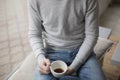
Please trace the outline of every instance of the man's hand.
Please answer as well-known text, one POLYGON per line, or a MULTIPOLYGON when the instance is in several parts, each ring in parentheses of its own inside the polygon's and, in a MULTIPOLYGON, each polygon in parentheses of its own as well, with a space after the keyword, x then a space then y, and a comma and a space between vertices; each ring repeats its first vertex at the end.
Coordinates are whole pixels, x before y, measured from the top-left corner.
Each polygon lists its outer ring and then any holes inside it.
POLYGON ((72 68, 68 67, 68 69, 66 73, 66 75, 68 75, 74 73, 74 70, 72 68))
POLYGON ((44 60, 40 60, 39 65, 39 70, 40 74, 49 74, 50 72, 50 63, 49 59, 42 59, 44 60))

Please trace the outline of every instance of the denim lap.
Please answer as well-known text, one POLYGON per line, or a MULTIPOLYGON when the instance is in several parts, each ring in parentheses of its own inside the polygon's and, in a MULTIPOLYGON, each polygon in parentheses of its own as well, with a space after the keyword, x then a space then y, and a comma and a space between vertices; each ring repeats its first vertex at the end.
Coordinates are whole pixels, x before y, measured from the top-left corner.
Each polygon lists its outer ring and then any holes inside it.
MULTIPOLYGON (((93 55, 89 58, 88 59, 85 64, 80 67, 80 70, 79 68, 77 75, 79 76, 69 76, 71 75, 67 76, 64 76, 59 79, 52 76, 52 74, 48 75, 41 75, 37 69, 35 69, 34 77, 36 77, 33 79, 38 80, 106 80, 101 68, 94 55, 93 55)), ((78 49, 74 50, 62 51, 58 51, 50 49, 48 49, 46 53, 46 57, 49 59, 51 60, 49 61, 61 60, 65 62, 69 65, 71 64, 75 57, 78 51, 78 49)))
POLYGON ((79 75, 80 80, 106 80, 106 78, 103 72, 101 67, 100 66, 100 65, 97 60, 95 56, 93 55, 84 63, 86 64, 82 65, 78 72, 78 77, 79 75))
POLYGON ((80 80, 80 78, 76 76, 72 76, 68 75, 70 76, 66 75, 68 76, 64 76, 59 79, 60 80, 80 80))
POLYGON ((56 78, 51 74, 47 75, 43 74, 40 74, 39 72, 37 67, 34 72, 34 80, 59 80, 56 78))
POLYGON ((46 58, 50 59, 51 61, 60 60, 61 60, 68 64, 72 63, 72 62, 75 57, 75 53, 78 53, 76 52, 78 51, 74 50, 69 51, 71 50, 67 51, 58 51, 52 50, 48 50, 46 53, 46 58))

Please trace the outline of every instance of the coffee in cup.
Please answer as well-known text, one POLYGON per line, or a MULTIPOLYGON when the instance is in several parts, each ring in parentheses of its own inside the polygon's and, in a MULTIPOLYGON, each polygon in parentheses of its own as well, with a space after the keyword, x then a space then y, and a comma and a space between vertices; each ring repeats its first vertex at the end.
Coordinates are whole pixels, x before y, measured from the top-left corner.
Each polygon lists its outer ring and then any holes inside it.
POLYGON ((65 72, 64 71, 64 70, 60 68, 58 68, 54 70, 54 72, 59 73, 65 72))

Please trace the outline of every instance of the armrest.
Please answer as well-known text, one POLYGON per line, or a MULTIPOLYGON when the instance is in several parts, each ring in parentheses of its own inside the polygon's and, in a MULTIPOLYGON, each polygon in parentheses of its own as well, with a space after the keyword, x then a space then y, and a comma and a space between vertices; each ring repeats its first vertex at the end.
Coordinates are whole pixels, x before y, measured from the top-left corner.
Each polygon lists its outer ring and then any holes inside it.
POLYGON ((113 55, 111 59, 111 63, 117 66, 120 66, 120 40, 119 43, 117 45, 113 55))

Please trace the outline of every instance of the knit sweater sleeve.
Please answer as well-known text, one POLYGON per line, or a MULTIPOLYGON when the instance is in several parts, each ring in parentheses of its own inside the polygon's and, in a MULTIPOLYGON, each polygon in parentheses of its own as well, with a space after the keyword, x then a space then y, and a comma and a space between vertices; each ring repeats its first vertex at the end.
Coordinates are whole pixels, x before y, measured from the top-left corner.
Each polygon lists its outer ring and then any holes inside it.
POLYGON ((91 53, 93 50, 95 43, 96 45, 98 34, 98 5, 97 0, 86 0, 86 7, 85 22, 85 38, 78 52, 78 53, 70 66, 72 68, 75 70, 77 70, 88 58, 91 54, 91 53))
POLYGON ((44 53, 45 55, 43 42, 42 35, 42 21, 40 15, 38 11, 37 4, 36 0, 29 0, 28 4, 28 8, 29 20, 29 40, 34 53, 35 53, 35 57, 38 58, 39 55, 40 58, 44 58, 44 53))

